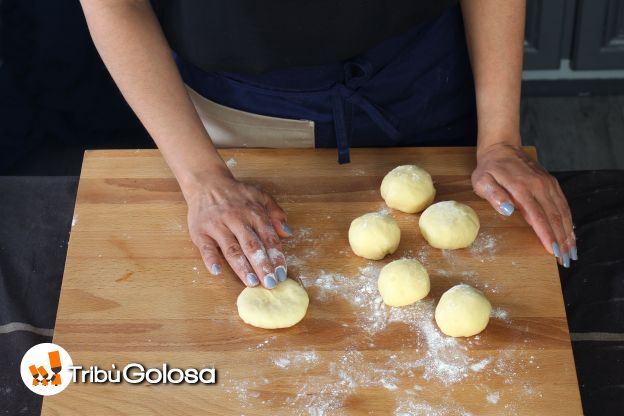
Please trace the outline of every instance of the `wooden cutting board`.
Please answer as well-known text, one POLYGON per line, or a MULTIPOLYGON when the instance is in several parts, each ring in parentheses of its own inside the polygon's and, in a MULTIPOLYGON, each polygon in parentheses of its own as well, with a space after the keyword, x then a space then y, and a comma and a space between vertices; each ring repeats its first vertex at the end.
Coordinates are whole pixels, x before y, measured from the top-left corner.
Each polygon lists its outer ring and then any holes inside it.
MULTIPOLYGON (((67 349, 76 365, 120 368, 134 361, 149 367, 216 367, 218 384, 72 384, 62 393, 44 399, 43 415, 176 414, 245 415, 350 414, 409 415, 462 414, 485 415, 577 415, 582 413, 573 359, 555 258, 549 256, 519 214, 504 218, 472 192, 469 176, 475 164, 473 148, 397 148, 389 149, 352 149, 352 164, 337 165, 335 149, 277 150, 221 150, 236 178, 260 185, 275 196, 287 213, 295 235, 284 243, 289 263, 288 275, 303 282, 311 298, 306 318, 293 329, 263 330, 247 326, 238 318, 235 301, 243 287, 226 266, 221 276, 210 276, 187 232, 185 203, 178 186, 158 151, 89 151, 84 158, 53 341, 67 349), (403 231, 397 253, 376 263, 355 256, 348 247, 347 232, 351 220, 361 214, 386 208, 378 192, 382 176, 397 165, 418 163, 433 175, 437 192, 436 201, 453 199, 468 204, 478 212, 482 227, 473 248, 446 252, 428 247, 417 229, 418 216, 391 211, 403 231), (494 315, 487 329, 477 337, 456 340, 441 335, 432 320, 435 303, 444 291, 461 281, 481 289, 494 305, 494 315), (388 308, 381 303, 375 286, 379 267, 402 256, 417 257, 429 270, 432 286, 429 297, 408 308, 388 308)), ((533 147, 526 150, 535 157, 533 147)))

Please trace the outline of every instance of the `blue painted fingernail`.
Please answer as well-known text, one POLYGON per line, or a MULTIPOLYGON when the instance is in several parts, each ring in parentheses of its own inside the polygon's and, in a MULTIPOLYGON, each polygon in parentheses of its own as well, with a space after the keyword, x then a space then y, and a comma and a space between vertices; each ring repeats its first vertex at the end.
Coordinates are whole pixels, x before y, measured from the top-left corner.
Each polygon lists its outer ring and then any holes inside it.
POLYGON ((287 276, 286 270, 284 266, 278 266, 276 269, 276 273, 278 278, 280 282, 282 282, 286 280, 287 276))
POLYGON ((578 260, 578 255, 577 248, 578 247, 574 246, 570 249, 570 258, 575 261, 578 260))
POLYGON ((502 214, 506 216, 510 216, 513 214, 514 210, 515 209, 513 204, 509 202, 505 202, 500 205, 500 209, 501 213, 502 214))
POLYGON ((270 275, 265 276, 264 283, 265 281, 265 285, 268 289, 272 289, 276 287, 277 283, 275 279, 272 274, 268 274, 270 275))
POLYGON ((553 253, 555 257, 560 257, 561 255, 559 246, 557 242, 553 242, 552 247, 553 253))
POLYGON ((570 267, 570 259, 568 255, 564 253, 562 263, 563 263, 563 267, 568 268, 570 267))
POLYGON ((221 266, 220 265, 215 263, 216 264, 212 264, 210 271, 213 275, 217 275, 220 274, 221 270, 221 266))
POLYGON ((291 229, 288 224, 284 223, 282 223, 282 227, 283 231, 290 235, 292 235, 293 234, 291 229))
POLYGON ((249 286, 255 286, 259 284, 259 280, 257 276, 256 275, 252 273, 248 273, 246 277, 246 279, 248 283, 249 286))

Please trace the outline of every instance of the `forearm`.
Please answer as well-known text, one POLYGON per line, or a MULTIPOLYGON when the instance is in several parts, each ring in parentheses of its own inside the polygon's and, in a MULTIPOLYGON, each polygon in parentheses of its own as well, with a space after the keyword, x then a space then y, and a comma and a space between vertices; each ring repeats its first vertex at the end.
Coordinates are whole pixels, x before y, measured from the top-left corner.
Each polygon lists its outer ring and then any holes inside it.
POLYGON ((158 146, 185 194, 189 193, 202 179, 217 174, 230 174, 216 151, 192 104, 182 81, 159 23, 148 1, 114 0, 81 0, 82 5, 93 40, 105 64, 123 95, 158 146))
POLYGON ((494 144, 506 143, 516 146, 520 144, 519 128, 521 80, 525 11, 525 0, 461 0, 461 6, 464 19, 467 44, 472 66, 475 84, 478 124, 478 151, 494 144))

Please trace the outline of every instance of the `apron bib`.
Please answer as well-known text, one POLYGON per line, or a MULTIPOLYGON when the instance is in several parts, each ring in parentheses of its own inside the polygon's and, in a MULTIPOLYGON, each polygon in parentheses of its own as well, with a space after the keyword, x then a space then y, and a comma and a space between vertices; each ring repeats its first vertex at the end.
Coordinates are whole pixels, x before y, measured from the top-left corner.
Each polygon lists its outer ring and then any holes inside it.
MULTIPOLYGON (((314 66, 278 69, 259 74, 247 74, 227 72, 204 72, 176 55, 176 61, 185 82, 197 95, 226 108, 305 125, 314 129, 314 143, 316 147, 337 147, 339 163, 349 163, 349 147, 422 146, 474 145, 476 141, 476 116, 474 88, 459 6, 455 6, 432 21, 417 26, 400 36, 388 39, 356 57, 342 62, 314 66)), ((298 142, 293 135, 288 143, 298 142)))

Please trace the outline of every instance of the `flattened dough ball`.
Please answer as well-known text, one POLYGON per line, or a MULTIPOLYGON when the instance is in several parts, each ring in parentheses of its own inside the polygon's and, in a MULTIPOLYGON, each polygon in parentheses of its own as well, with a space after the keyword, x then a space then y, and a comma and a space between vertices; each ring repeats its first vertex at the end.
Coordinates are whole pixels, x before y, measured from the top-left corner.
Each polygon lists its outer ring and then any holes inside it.
POLYGON ((350 226, 348 236, 350 245, 354 253, 359 256, 372 260, 379 260, 392 253, 397 250, 400 240, 400 230, 396 222, 391 216, 377 212, 365 214, 353 220, 350 226))
POLYGON ((240 318, 246 323, 256 327, 268 329, 286 328, 293 326, 303 319, 306 313, 309 302, 307 292, 296 282, 290 279, 288 279, 283 282, 279 283, 277 287, 270 290, 260 286, 245 288, 240 294, 237 299, 237 307, 240 318))
POLYGON ((484 330, 488 324, 491 312, 491 305, 487 298, 478 290, 466 284, 461 284, 453 287, 446 291, 441 297, 435 310, 435 320, 440 329, 444 334, 455 337, 469 337, 477 334, 484 330))
POLYGON ((456 249, 468 247, 473 243, 477 236, 480 227, 480 223, 476 213, 470 206, 453 201, 442 201, 428 207, 420 216, 419 223, 420 230, 423 236, 431 246, 441 249, 456 249))
POLYGON ((388 207, 396 209, 408 213, 416 213, 421 211, 432 203, 436 193, 431 176, 428 172, 416 165, 403 165, 395 168, 385 175, 380 188, 381 195, 388 207))
POLYGON ((427 272, 423 265, 417 260, 413 259, 400 259, 392 262, 383 267, 379 275, 378 284, 378 288, 385 304, 392 306, 404 306, 409 305, 427 296, 430 290, 430 280, 427 272))

